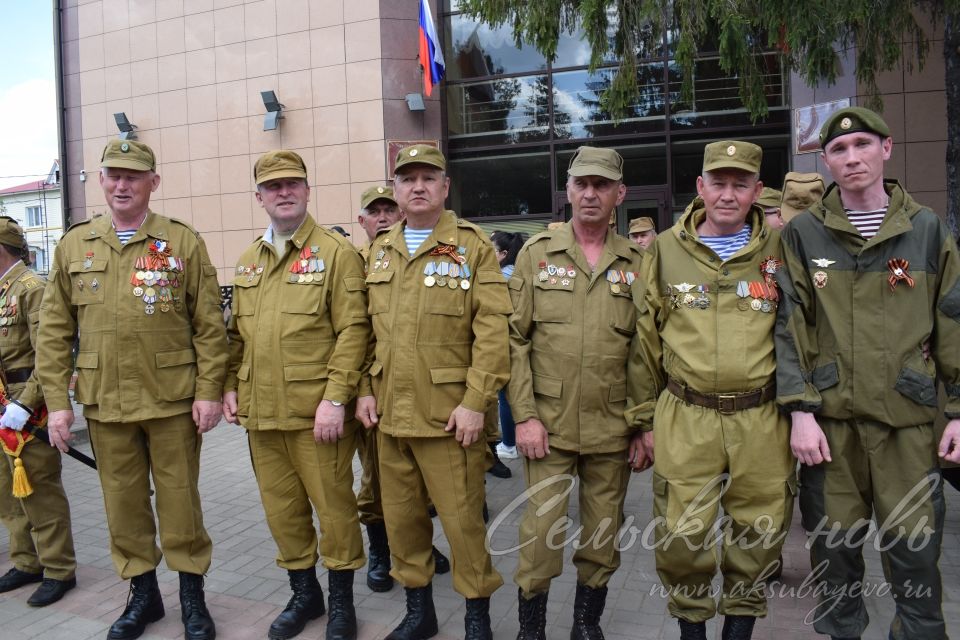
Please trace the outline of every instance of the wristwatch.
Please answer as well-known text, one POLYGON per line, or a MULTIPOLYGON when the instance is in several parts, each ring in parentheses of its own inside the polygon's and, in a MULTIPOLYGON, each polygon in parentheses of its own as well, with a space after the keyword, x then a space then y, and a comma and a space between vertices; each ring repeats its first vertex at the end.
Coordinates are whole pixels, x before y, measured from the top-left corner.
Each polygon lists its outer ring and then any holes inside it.
POLYGON ((343 406, 343 403, 336 400, 330 400, 330 403, 335 407, 339 407, 343 406))

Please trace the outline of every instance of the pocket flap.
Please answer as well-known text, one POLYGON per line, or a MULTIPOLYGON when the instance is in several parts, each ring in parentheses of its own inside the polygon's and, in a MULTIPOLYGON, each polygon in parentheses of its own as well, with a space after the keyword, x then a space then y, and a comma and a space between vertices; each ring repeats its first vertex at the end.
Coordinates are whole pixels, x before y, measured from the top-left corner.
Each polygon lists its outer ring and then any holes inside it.
POLYGON ((653 493, 660 496, 666 496, 668 489, 668 481, 664 477, 654 473, 652 476, 652 485, 653 493))
POLYGON ((250 369, 249 365, 241 365, 237 373, 237 378, 245 382, 249 380, 250 369))
POLYGON ((819 392, 834 386, 839 383, 839 379, 838 368, 836 362, 830 362, 814 369, 811 373, 811 383, 819 392))
POLYGON ((497 270, 486 269, 484 270, 478 270, 477 275, 477 281, 481 284, 487 284, 504 283, 506 281, 501 271, 497 270))
POLYGON ((925 406, 934 407, 938 407, 936 383, 935 379, 923 374, 908 368, 902 369, 894 386, 895 390, 916 403, 925 406))
POLYGON ((611 385, 609 389, 608 399, 610 403, 615 403, 624 402, 626 399, 626 390, 627 388, 626 381, 620 381, 622 382, 617 382, 611 385))
POLYGON ((82 351, 78 353, 76 360, 76 368, 81 369, 94 369, 98 368, 99 357, 98 352, 88 351, 82 351))
POLYGON ((509 289, 516 291, 520 291, 522 289, 524 282, 521 278, 511 278, 507 280, 509 289))
POLYGON ((107 259, 99 258, 90 260, 90 267, 85 266, 87 263, 87 259, 71 261, 68 268, 69 273, 101 272, 105 271, 108 261, 107 259))
POLYGON ((364 278, 359 276, 349 276, 344 278, 344 284, 347 291, 361 291, 365 289, 364 278))
POLYGON ((394 271, 375 271, 367 274, 365 281, 367 284, 376 283, 386 283, 391 281, 394 275, 394 271))
POLYGON ((560 398, 562 394, 563 379, 552 377, 539 374, 532 374, 532 385, 534 393, 555 398, 560 398))
POLYGON ((160 352, 156 354, 156 366, 160 368, 184 365, 196 362, 196 356, 193 348, 187 348, 173 351, 160 352))
POLYGON ((432 384, 442 384, 447 383, 466 382, 468 367, 441 367, 439 368, 434 368, 430 370, 431 380, 432 384))
POLYGON ((284 380, 289 381, 305 381, 323 379, 328 377, 327 363, 308 363, 306 364, 293 364, 284 366, 284 380))
POLYGON ((314 290, 301 291, 285 293, 281 303, 281 311, 285 313, 304 314, 315 314, 318 310, 321 298, 320 291, 314 290), (295 292, 300 295, 294 295, 295 292))
POLYGON ((375 376, 379 375, 382 371, 382 363, 379 361, 374 361, 371 365, 367 373, 371 376, 375 376))
POLYGON ((246 288, 255 287, 259 285, 261 274, 256 274, 253 279, 248 279, 248 276, 239 276, 235 277, 232 283, 234 287, 246 288))

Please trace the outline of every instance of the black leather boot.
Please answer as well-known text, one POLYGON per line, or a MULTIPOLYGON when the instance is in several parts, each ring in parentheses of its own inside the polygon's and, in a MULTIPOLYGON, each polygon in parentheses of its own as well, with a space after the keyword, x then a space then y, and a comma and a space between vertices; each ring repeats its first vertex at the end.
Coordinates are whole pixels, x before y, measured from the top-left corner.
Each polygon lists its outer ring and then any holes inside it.
POLYGON ((0 579, 0 593, 7 592, 32 583, 40 583, 43 579, 43 575, 42 571, 37 573, 26 572, 13 567, 4 575, 0 579))
POLYGON ((516 640, 545 640, 546 608, 547 610, 548 593, 536 594, 528 599, 524 597, 522 590, 518 590, 519 616, 520 629, 516 640))
POLYGON ((202 575, 180 572, 180 598, 182 613, 181 617, 184 625, 186 640, 214 640, 216 636, 216 630, 214 622, 205 604, 202 575))
POLYGON ((466 598, 466 611, 464 619, 465 636, 465 640, 492 640, 492 632, 490 624, 489 607, 489 598, 466 598))
POLYGON ((493 458, 493 465, 486 471, 497 478, 506 479, 512 477, 512 472, 500 459, 496 451, 496 443, 488 443, 488 448, 491 450, 493 458))
POLYGON ((354 570, 330 570, 328 574, 329 597, 328 604, 328 618, 326 630, 326 640, 355 640, 357 633, 357 623, 353 597, 354 570))
POLYGON ((436 574, 447 574, 450 570, 450 564, 449 560, 440 550, 433 546, 432 551, 435 566, 434 570, 436 574))
POLYGON ((607 587, 592 588, 578 583, 576 589, 573 622, 570 636, 571 640, 604 640, 604 635, 599 625, 599 621, 604 609, 607 592, 607 587))
POLYGON ((432 596, 432 584, 416 588, 405 588, 407 613, 399 625, 387 636, 385 640, 425 640, 434 636, 438 633, 438 624, 432 596))
POLYGON ((322 590, 316 576, 316 568, 298 570, 288 570, 288 576, 293 594, 286 607, 270 626, 268 633, 269 640, 284 640, 294 637, 300 633, 309 621, 322 616, 325 612, 324 598, 322 590))
POLYGON ((373 592, 385 592, 391 590, 395 582, 390 574, 391 565, 390 553, 386 531, 383 521, 366 525, 369 541, 369 549, 367 567, 367 585, 373 592))
POLYGON ((130 590, 126 606, 122 614, 113 624, 109 630, 107 636, 108 640, 130 640, 140 637, 144 632, 147 624, 157 621, 164 617, 165 613, 157 581, 156 570, 133 577, 130 582, 130 590))
POLYGON ((705 622, 692 623, 681 619, 678 619, 681 635, 681 640, 707 640, 706 629, 705 622))
POLYGON ((752 636, 752 632, 756 621, 756 617, 750 616, 728 615, 725 617, 721 636, 722 640, 751 640, 752 636))

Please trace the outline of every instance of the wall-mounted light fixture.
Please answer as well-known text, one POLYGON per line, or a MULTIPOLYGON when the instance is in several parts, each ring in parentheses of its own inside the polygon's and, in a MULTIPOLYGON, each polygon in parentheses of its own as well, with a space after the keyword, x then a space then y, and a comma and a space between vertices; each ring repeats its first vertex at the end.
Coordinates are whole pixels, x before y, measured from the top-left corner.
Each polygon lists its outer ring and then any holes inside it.
POLYGON ((261 97, 267 112, 265 116, 263 130, 265 131, 276 130, 279 125, 279 120, 282 118, 281 113, 283 106, 278 100, 277 96, 273 90, 261 91, 261 97))
POLYGON ((114 118, 118 128, 120 131, 120 139, 125 140, 136 139, 136 132, 135 134, 136 125, 132 124, 128 119, 125 112, 114 113, 114 118))
POLYGON ((408 108, 411 112, 425 111, 426 109, 424 99, 421 93, 410 93, 405 96, 408 108))

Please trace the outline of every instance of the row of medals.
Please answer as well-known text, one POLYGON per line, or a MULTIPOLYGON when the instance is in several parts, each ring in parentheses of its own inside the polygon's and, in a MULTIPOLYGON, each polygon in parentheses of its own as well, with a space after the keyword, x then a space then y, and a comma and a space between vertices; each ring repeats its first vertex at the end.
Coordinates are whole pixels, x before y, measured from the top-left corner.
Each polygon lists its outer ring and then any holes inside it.
POLYGON ((0 297, 0 327, 4 327, 4 332, 7 326, 15 324, 17 311, 17 295, 4 295, 0 297))
POLYGON ((577 273, 572 264, 566 267, 550 264, 542 261, 539 263, 540 271, 537 278, 541 282, 548 282, 553 285, 559 284, 564 287, 570 286, 575 280, 577 273))
MULTIPOLYGON (((441 262, 429 261, 424 268, 425 277, 423 282, 426 287, 447 287, 451 289, 461 288, 465 291, 469 289, 471 285, 469 279, 471 274, 469 267, 465 262, 461 264, 456 262, 441 262)), ((384 267, 389 263, 389 259, 384 261, 384 267)))
POLYGON ((325 264, 323 258, 310 257, 312 258, 300 259, 298 262, 291 265, 291 273, 288 279, 292 283, 309 283, 316 282, 322 284, 324 278, 325 264))
POLYGON ((684 283, 677 285, 668 285, 668 293, 671 297, 671 303, 673 308, 680 308, 682 305, 692 309, 706 309, 710 307, 710 300, 707 294, 710 290, 708 285, 694 285, 684 283), (693 295, 695 290, 699 295, 693 295))
POLYGON ((135 285, 132 292, 134 296, 142 299, 145 305, 144 312, 148 315, 154 315, 157 306, 162 313, 170 312, 172 302, 175 308, 179 309, 179 297, 173 295, 173 289, 179 288, 180 284, 177 274, 164 271, 155 271, 148 270, 135 272, 135 279, 140 282, 135 285), (156 305, 159 299, 160 304, 156 305))
MULTIPOLYGON (((750 283, 746 281, 739 281, 737 287, 737 295, 740 299, 737 304, 738 309, 742 311, 749 309, 757 312, 768 313, 776 312, 777 306, 775 301, 765 298, 762 293, 759 297, 750 292, 750 283)), ((761 281, 753 284, 765 285, 761 281)))

